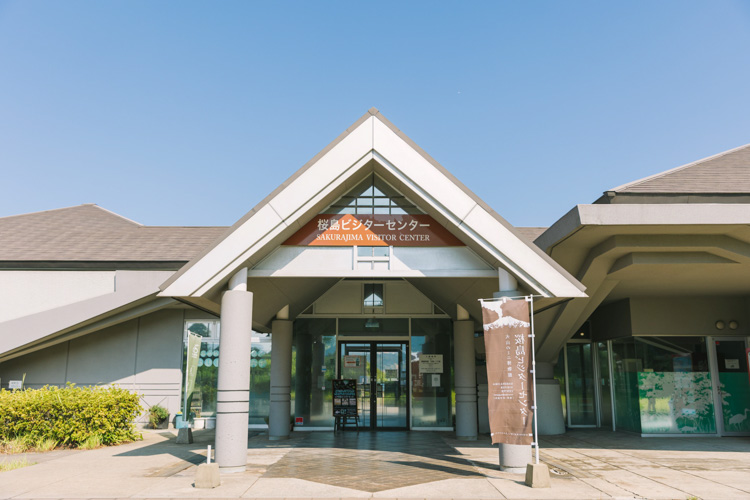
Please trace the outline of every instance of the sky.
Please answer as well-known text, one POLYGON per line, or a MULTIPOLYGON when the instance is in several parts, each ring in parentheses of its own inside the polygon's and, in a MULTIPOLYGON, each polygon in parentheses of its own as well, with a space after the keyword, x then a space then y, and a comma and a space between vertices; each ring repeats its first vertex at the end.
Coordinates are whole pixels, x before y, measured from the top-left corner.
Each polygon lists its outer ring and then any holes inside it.
POLYGON ((549 226, 577 204, 594 202, 606 189, 750 143, 750 0, 610 1, 375 2, 145 1, 0 1, 0 217, 92 202, 145 225, 230 226, 373 106, 511 223, 518 226, 549 226))

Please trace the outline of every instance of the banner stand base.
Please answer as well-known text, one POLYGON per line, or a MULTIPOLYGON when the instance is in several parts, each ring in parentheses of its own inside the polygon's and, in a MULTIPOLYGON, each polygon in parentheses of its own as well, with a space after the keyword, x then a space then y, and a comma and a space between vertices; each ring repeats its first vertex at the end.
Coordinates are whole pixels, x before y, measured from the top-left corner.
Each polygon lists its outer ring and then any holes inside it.
POLYGON ((542 463, 529 463, 526 468, 525 483, 528 486, 534 488, 551 488, 549 470, 547 465, 542 463))
POLYGON ((186 427, 178 429, 178 434, 176 440, 176 444, 191 444, 194 442, 193 439, 192 429, 186 427))

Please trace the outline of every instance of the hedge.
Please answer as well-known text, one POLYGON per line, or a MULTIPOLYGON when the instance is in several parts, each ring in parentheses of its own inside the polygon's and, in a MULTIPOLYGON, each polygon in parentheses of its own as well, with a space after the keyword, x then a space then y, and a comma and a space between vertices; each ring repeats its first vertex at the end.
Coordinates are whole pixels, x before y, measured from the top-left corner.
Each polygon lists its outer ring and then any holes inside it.
POLYGON ((78 446, 90 438, 100 438, 102 444, 111 445, 135 440, 141 438, 135 427, 134 421, 142 411, 137 394, 117 387, 77 387, 69 383, 65 388, 47 386, 34 390, 14 391, 0 390, 0 441, 20 438, 36 442, 46 439, 52 439, 63 445, 78 446))

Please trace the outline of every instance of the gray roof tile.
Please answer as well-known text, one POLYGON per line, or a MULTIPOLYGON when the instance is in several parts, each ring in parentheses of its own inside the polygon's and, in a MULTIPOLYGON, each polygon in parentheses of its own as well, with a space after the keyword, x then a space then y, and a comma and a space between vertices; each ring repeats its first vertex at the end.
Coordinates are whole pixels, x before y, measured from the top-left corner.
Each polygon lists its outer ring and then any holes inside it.
POLYGON ((226 231, 227 227, 165 227, 143 226, 97 206, 89 204, 60 209, 0 218, 0 261, 183 261, 187 262, 226 231))
POLYGON ((676 194, 680 193, 727 194, 750 193, 750 144, 710 157, 614 188, 610 190, 619 193, 665 193, 676 194))

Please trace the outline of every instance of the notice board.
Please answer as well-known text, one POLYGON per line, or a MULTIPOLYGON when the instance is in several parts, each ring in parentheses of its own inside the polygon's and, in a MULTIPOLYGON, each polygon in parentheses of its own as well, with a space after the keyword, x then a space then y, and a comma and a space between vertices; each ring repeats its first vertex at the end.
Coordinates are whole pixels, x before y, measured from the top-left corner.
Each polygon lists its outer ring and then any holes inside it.
POLYGON ((358 414, 357 409, 357 382, 353 379, 332 379, 333 389, 333 417, 344 416, 355 416, 358 414))

